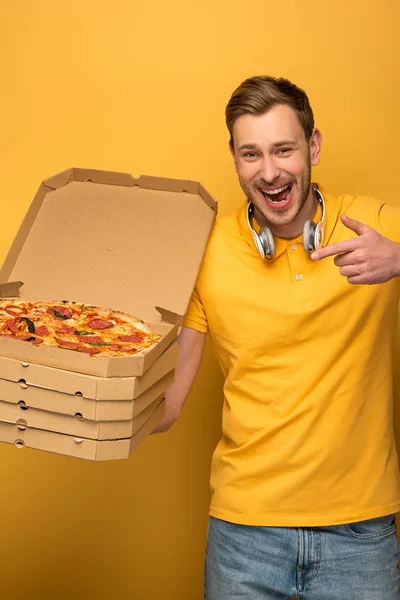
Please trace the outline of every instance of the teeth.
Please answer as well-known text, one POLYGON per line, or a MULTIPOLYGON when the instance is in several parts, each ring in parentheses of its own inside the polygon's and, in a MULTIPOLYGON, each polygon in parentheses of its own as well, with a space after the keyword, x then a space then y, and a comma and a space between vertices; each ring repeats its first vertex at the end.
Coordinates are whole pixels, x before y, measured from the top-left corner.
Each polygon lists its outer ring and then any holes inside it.
POLYGON ((265 190, 260 188, 260 190, 266 199, 275 204, 282 204, 286 202, 287 198, 287 196, 282 200, 276 200, 271 197, 274 195, 276 195, 286 190, 290 187, 290 184, 287 184, 287 185, 280 188, 274 190, 268 191, 265 190))
POLYGON ((290 184, 287 184, 287 185, 277 189, 273 190, 261 190, 264 194, 273 195, 280 193, 289 187, 290 184))

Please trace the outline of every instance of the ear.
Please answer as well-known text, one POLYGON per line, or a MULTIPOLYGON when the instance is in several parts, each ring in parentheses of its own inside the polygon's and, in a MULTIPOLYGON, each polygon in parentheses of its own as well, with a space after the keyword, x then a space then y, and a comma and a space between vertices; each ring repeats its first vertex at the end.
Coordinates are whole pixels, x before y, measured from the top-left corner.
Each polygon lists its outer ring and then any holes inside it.
POLYGON ((310 162, 313 167, 319 164, 320 160, 321 149, 322 143, 322 135, 319 129, 314 128, 309 142, 310 158, 310 162))
POLYGON ((237 160, 233 144, 230 140, 229 145, 229 149, 233 159, 235 167, 236 172, 238 172, 238 169, 237 160))

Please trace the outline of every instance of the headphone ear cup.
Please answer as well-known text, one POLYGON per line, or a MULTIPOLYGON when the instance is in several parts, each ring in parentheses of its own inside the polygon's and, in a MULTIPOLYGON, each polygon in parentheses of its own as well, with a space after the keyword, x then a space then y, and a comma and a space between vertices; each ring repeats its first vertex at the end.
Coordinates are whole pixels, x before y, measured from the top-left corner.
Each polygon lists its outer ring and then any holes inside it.
POLYGON ((316 226, 314 222, 310 221, 305 221, 303 229, 303 245, 306 252, 311 252, 315 250, 315 234, 316 226))
POLYGON ((323 224, 324 223, 320 222, 316 225, 315 229, 314 238, 314 244, 315 248, 313 249, 317 250, 322 247, 324 239, 324 229, 323 224))
POLYGON ((266 226, 260 230, 259 235, 265 254, 265 258, 272 258, 275 254, 275 246, 273 237, 271 231, 266 226))
POLYGON ((259 234, 254 230, 251 230, 252 232, 253 239, 255 243, 257 249, 262 258, 266 258, 265 250, 264 245, 261 239, 259 234))

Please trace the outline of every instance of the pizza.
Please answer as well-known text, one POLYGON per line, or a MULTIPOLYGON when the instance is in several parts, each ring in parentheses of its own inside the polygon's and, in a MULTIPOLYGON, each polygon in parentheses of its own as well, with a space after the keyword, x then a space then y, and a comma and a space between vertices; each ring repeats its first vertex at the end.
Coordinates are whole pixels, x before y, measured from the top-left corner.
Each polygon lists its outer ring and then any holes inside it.
POLYGON ((73 350, 93 356, 128 356, 146 353, 162 337, 155 333, 142 321, 137 318, 116 310, 67 301, 52 302, 30 302, 22 300, 7 299, 0 301, 0 336, 30 342, 35 346, 42 345, 56 347, 73 350))

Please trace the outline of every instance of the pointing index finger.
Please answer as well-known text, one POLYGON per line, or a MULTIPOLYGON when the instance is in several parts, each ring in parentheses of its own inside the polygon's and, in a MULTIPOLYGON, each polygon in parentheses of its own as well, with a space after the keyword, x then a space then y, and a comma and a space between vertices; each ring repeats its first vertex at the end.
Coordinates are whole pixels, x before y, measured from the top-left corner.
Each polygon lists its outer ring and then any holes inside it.
POLYGON ((357 243, 357 238, 353 238, 351 239, 334 243, 327 246, 319 249, 311 254, 311 260, 317 260, 331 256, 353 251, 356 247, 357 243))

